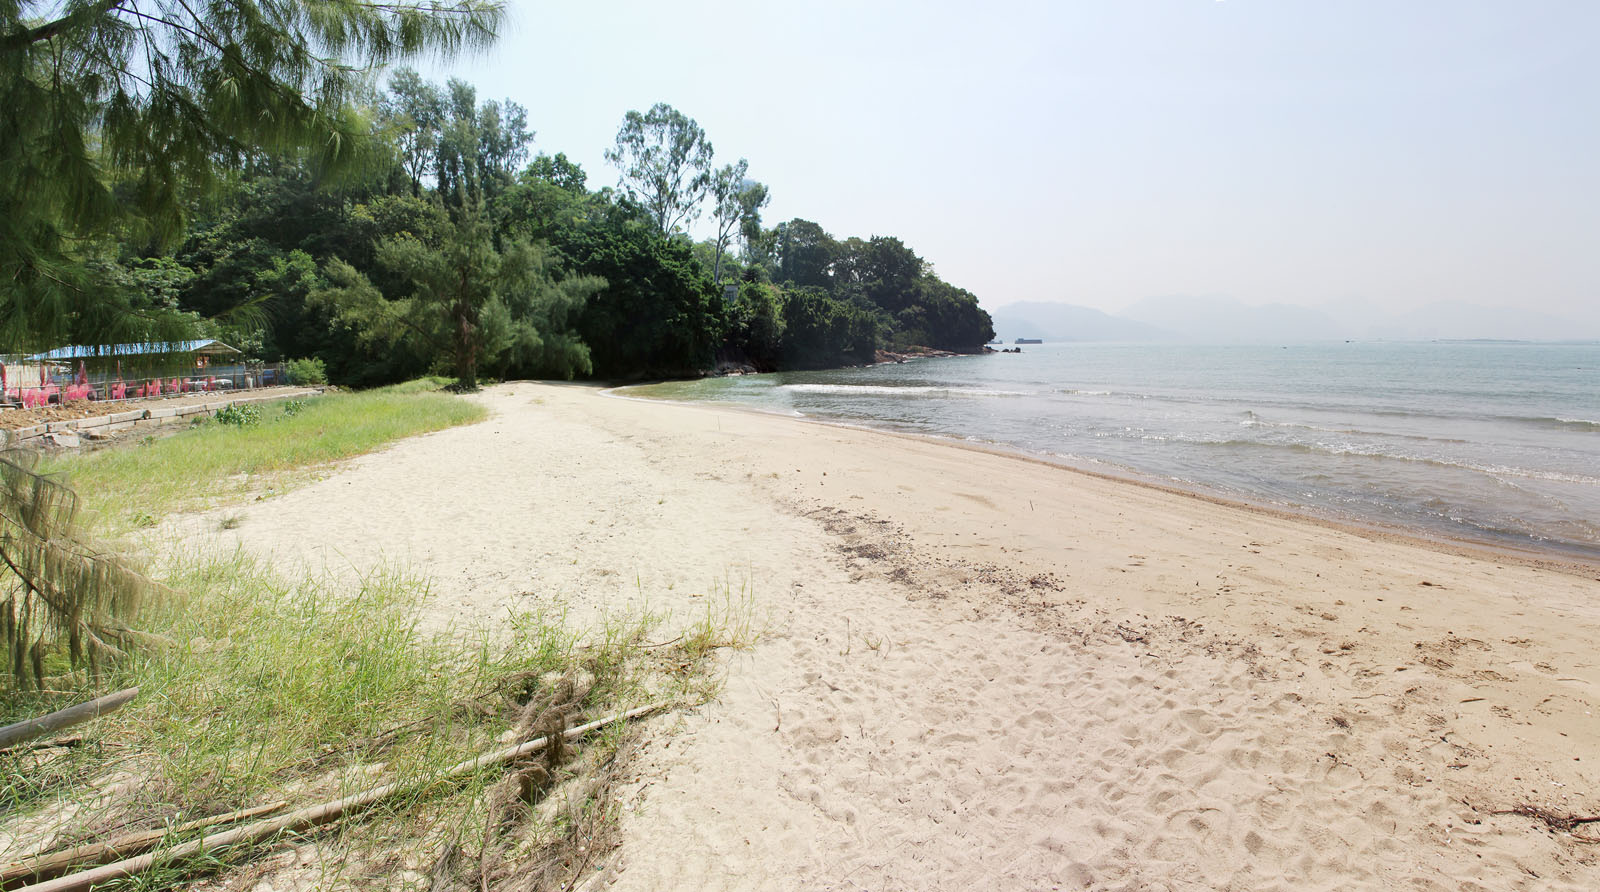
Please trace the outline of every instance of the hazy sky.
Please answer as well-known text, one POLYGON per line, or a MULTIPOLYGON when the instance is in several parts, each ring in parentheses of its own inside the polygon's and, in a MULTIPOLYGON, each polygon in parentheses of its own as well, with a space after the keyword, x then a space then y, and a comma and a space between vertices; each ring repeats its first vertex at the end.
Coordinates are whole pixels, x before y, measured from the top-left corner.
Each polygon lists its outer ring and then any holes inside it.
POLYGON ((559 3, 512 0, 510 24, 494 50, 424 72, 467 78, 485 98, 511 98, 527 107, 538 151, 566 153, 586 167, 592 188, 615 183, 616 173, 602 158, 625 111, 665 101, 698 120, 716 147, 718 164, 748 157, 751 175, 773 188, 767 223, 804 216, 837 236, 897 235, 990 308, 1021 300, 1064 301, 1115 312, 1147 296, 1191 294, 1313 306, 1350 300, 1399 311, 1448 298, 1600 320, 1600 2, 1571 2, 1330 2, 1171 0, 1165 2, 911 3, 607 2, 559 3))

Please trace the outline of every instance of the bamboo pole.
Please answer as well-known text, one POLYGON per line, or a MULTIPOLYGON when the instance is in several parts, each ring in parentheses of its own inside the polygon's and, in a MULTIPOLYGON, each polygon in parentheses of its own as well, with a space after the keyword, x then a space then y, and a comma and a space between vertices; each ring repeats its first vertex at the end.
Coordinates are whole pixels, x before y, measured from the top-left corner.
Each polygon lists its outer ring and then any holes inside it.
POLYGON ((134 687, 32 719, 0 728, 0 750, 29 739, 74 725, 117 710, 137 696, 139 689, 134 687))
MULTIPOLYGON (((513 747, 490 753, 456 764, 439 775, 424 779, 386 784, 337 800, 305 808, 277 818, 221 832, 162 851, 155 852, 21 888, 18 892, 85 892, 95 885, 141 873, 158 862, 171 862, 219 847, 257 842, 282 832, 297 832, 337 820, 345 814, 425 783, 467 775, 483 768, 513 761, 548 746, 549 738, 541 737, 513 747)), ((661 702, 619 713, 567 730, 562 737, 573 739, 603 726, 656 711, 669 704, 661 702)))
POLYGON ((188 822, 172 828, 162 828, 130 834, 105 842, 82 845, 59 851, 49 852, 0 866, 0 888, 30 877, 36 881, 53 878, 75 867, 103 863, 139 854, 155 846, 170 835, 185 833, 205 827, 233 823, 278 811, 288 805, 283 800, 272 803, 188 822))

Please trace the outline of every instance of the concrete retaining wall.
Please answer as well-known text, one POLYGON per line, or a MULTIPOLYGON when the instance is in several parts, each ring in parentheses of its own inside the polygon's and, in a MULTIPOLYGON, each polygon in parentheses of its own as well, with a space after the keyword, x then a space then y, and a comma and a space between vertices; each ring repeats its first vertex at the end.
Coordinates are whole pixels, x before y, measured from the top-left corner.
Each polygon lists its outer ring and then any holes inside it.
POLYGON ((271 395, 259 395, 181 406, 154 406, 107 415, 38 424, 25 428, 0 432, 0 447, 29 447, 48 446, 69 447, 78 445, 80 431, 92 438, 98 435, 177 422, 201 414, 210 415, 227 406, 272 402, 320 395, 324 391, 319 388, 308 388, 303 390, 271 395))

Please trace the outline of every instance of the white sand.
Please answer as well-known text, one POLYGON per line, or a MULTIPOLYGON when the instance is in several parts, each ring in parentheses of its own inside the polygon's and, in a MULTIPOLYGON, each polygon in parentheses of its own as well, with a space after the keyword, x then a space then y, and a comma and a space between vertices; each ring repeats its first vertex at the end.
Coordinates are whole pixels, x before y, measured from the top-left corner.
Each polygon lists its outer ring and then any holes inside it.
POLYGON ((767 632, 755 648, 729 656, 723 699, 691 714, 656 720, 623 797, 625 841, 589 883, 621 889, 1600 889, 1600 847, 1494 811, 1527 802, 1569 813, 1600 814, 1600 727, 1593 716, 1600 693, 1600 582, 1588 575, 1439 552, 944 444, 747 413, 607 398, 590 388, 518 383, 480 397, 495 413, 486 423, 424 436, 349 463, 319 483, 246 507, 238 530, 215 532, 220 511, 186 520, 186 530, 347 574, 398 561, 434 579, 430 624, 497 623, 508 608, 563 607, 580 624, 608 611, 669 610, 682 623, 747 587, 767 632))

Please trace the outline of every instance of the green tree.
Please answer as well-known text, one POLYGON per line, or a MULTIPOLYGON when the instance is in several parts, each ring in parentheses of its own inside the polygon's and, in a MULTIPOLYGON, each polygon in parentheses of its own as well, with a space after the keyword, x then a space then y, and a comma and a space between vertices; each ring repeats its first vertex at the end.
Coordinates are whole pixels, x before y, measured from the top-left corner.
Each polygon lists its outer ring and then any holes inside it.
POLYGON ((843 253, 848 256, 838 265, 846 271, 844 278, 859 285, 861 294, 888 314, 896 314, 917 301, 917 283, 926 269, 926 263, 897 238, 875 236, 864 242, 858 239, 849 240, 843 253))
POLYGON ((546 182, 574 194, 585 194, 586 174, 580 165, 572 161, 563 153, 557 153, 554 157, 540 152, 522 173, 522 181, 534 180, 546 182))
POLYGON ((724 254, 737 230, 745 233, 747 246, 750 233, 760 234, 760 210, 769 200, 768 189, 763 185, 747 178, 748 161, 741 158, 736 164, 724 166, 715 173, 710 189, 716 226, 716 235, 714 240, 715 256, 713 267, 713 282, 720 286, 724 254))
POLYGON ((480 367, 493 364, 532 363, 546 358, 561 365, 551 371, 566 376, 587 371, 587 356, 559 332, 539 330, 541 325, 562 322, 605 283, 593 277, 556 278, 558 270, 541 247, 521 238, 496 248, 491 227, 478 212, 468 212, 459 221, 449 222, 441 208, 421 234, 408 232, 383 239, 376 247, 377 264, 406 283, 403 297, 389 298, 348 262, 335 258, 327 263, 325 275, 332 285, 313 294, 313 300, 330 308, 337 322, 354 330, 364 343, 394 347, 402 344, 452 370, 461 389, 476 389, 480 367))
POLYGON ((849 303, 831 298, 818 288, 789 289, 785 294, 782 311, 782 366, 789 369, 825 368, 845 364, 870 363, 875 356, 877 321, 871 313, 849 303))
POLYGON ((310 294, 323 286, 322 262, 333 255, 345 259, 383 288, 400 288, 376 266, 375 245, 383 237, 414 229, 418 219, 432 212, 430 202, 412 197, 404 172, 392 179, 380 170, 364 178, 342 177, 330 183, 295 158, 252 164, 240 183, 202 203, 192 216, 186 239, 173 250, 172 261, 193 272, 193 282, 181 290, 181 308, 206 316, 228 319, 216 336, 267 359, 318 357, 337 382, 365 386, 423 373, 426 366, 404 351, 367 352, 349 331, 332 324, 327 309, 307 302, 310 294), (247 318, 235 320, 237 306, 251 309, 247 318))
POLYGON ((779 225, 776 230, 778 280, 797 286, 830 289, 833 283, 833 265, 839 252, 839 245, 822 227, 813 222, 798 218, 779 225))
POLYGON ((394 141, 402 168, 410 180, 413 195, 420 196, 424 178, 430 176, 436 162, 445 119, 444 101, 437 86, 426 82, 414 69, 401 68, 390 77, 388 93, 380 100, 379 112, 386 129, 386 135, 394 141))
MULTIPOLYGON (((350 108, 367 91, 367 66, 387 64, 426 52, 448 52, 492 41, 504 4, 487 0, 396 0, 384 3, 308 0, 3 0, 0 5, 0 186, 0 334, 9 346, 62 338, 96 339, 127 332, 123 308, 100 292, 82 266, 80 246, 97 236, 126 232, 161 244, 181 233, 186 199, 214 187, 220 177, 263 151, 307 150, 323 165, 347 165, 360 158, 368 125, 350 108)), ((163 321, 151 316, 132 327, 163 321)))
POLYGON ((749 181, 737 192, 739 228, 743 245, 743 254, 746 264, 753 264, 765 259, 765 255, 770 252, 762 225, 761 211, 770 201, 770 192, 767 186, 753 181, 749 181))
POLYGON ((607 206, 603 217, 557 230, 551 238, 573 271, 603 278, 609 284, 584 307, 577 320, 577 331, 592 351, 594 375, 611 378, 692 373, 709 367, 725 333, 724 309, 704 268, 695 259, 692 245, 685 239, 668 237, 659 231, 643 210, 625 200, 607 206))
POLYGON ((709 189, 712 201, 716 232, 714 242, 713 283, 720 286, 721 282, 722 258, 739 220, 740 209, 739 194, 745 183, 749 163, 742 157, 736 164, 726 165, 714 173, 709 189))
POLYGON ((589 374, 594 371, 589 348, 576 333, 577 318, 592 297, 607 286, 601 277, 566 274, 554 251, 544 244, 524 240, 512 240, 502 252, 503 275, 517 286, 503 291, 499 302, 491 303, 485 315, 485 353, 501 377, 515 375, 565 378, 589 374))
POLYGON ((526 157, 533 133, 526 128, 526 113, 522 106, 510 101, 477 103, 475 88, 462 81, 452 78, 448 83, 447 117, 438 140, 434 171, 437 191, 449 207, 462 208, 491 201, 515 182, 515 172, 526 157))
POLYGON ((430 182, 437 194, 451 207, 459 208, 489 201, 515 182, 515 171, 525 158, 534 134, 527 129, 526 109, 511 100, 478 102, 475 88, 460 79, 450 79, 443 88, 423 81, 414 70, 401 68, 391 77, 388 94, 379 102, 380 134, 393 142, 398 161, 410 181, 414 195, 420 195, 423 185, 430 182))
POLYGON ((665 103, 658 103, 647 112, 628 111, 617 134, 614 147, 605 151, 605 158, 620 169, 619 186, 647 210, 660 232, 670 234, 698 218, 700 203, 710 186, 713 149, 702 128, 693 120, 665 103))
MULTIPOLYGON (((970 292, 951 285, 929 274, 918 281, 916 288, 917 297, 910 309, 918 312, 923 334, 914 343, 945 349, 967 352, 978 351, 995 336, 991 316, 978 305, 977 297, 970 292)), ((902 310, 901 325, 907 329, 911 327, 902 310)))
POLYGON ((775 371, 782 367, 783 334, 782 312, 783 296, 776 287, 766 283, 746 282, 741 287, 738 295, 730 310, 730 341, 744 359, 760 371, 775 371))

